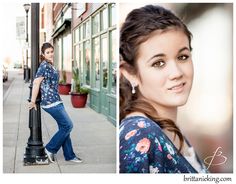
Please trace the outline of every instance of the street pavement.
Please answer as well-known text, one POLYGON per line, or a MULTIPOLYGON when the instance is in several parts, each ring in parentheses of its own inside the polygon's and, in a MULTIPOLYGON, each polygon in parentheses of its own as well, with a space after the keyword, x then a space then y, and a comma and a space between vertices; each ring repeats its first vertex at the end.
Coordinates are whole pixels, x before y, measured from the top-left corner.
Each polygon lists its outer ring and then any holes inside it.
MULTIPOLYGON (((71 135, 74 151, 79 157, 83 159, 83 163, 73 163, 64 160, 62 149, 60 149, 56 156, 56 163, 52 163, 48 165, 44 165, 24 166, 23 162, 23 158, 25 150, 30 133, 28 126, 29 113, 27 99, 29 95, 29 83, 24 83, 22 73, 19 69, 10 73, 14 76, 12 82, 9 87, 4 93, 3 98, 3 172, 6 173, 116 173, 116 127, 110 122, 109 122, 105 116, 96 112, 89 107, 77 109, 72 107, 69 95, 61 95, 66 109, 74 124, 74 126, 71 135)), ((57 126, 55 121, 52 117, 42 110, 41 109, 42 130, 44 146, 47 143, 57 130, 57 126)))

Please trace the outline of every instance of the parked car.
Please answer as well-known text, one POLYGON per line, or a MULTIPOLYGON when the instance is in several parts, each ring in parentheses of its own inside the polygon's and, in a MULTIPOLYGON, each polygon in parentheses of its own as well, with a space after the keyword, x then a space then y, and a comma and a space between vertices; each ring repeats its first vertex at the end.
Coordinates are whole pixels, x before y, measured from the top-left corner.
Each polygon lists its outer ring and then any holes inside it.
POLYGON ((8 74, 7 69, 3 64, 3 70, 2 68, 3 73, 2 77, 3 75, 3 82, 4 82, 8 80, 8 74))
POLYGON ((14 68, 19 69, 23 68, 22 67, 22 64, 20 63, 14 63, 14 68))

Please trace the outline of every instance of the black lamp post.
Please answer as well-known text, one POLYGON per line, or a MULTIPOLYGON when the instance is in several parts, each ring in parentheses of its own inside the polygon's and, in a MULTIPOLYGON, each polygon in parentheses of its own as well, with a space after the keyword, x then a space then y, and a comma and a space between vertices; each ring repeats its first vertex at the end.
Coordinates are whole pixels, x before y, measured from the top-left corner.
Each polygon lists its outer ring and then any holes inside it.
MULTIPOLYGON (((25 150, 24 159, 24 165, 34 165, 49 164, 49 162, 46 154, 44 148, 42 138, 41 121, 40 100, 40 96, 39 94, 36 100, 37 111, 33 109, 32 108, 29 112, 29 122, 30 136, 28 139, 27 146, 25 150)), ((32 90, 33 76, 35 76, 37 69, 39 65, 39 3, 32 3, 31 6, 31 43, 31 55, 31 83, 29 87, 30 89, 30 95, 28 101, 30 101, 32 93, 32 90)))
POLYGON ((30 4, 25 4, 23 5, 26 13, 26 63, 24 67, 24 76, 25 82, 29 82, 30 76, 29 78, 30 73, 30 69, 28 67, 28 13, 30 8, 30 4))

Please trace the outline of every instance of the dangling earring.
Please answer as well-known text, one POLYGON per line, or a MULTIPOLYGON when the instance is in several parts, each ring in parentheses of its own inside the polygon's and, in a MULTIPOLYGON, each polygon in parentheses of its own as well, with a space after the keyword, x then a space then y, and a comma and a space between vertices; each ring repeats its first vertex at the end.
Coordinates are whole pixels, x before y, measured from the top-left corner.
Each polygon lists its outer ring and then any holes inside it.
POLYGON ((134 94, 136 93, 135 86, 136 88, 136 84, 134 83, 131 84, 132 88, 132 92, 131 90, 132 94, 134 94))

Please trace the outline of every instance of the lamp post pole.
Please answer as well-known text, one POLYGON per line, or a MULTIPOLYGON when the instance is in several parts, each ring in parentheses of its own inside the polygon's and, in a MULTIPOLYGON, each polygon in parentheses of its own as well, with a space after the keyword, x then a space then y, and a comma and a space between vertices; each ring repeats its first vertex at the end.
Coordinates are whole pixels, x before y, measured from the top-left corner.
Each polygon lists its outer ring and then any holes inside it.
POLYGON ((30 4, 24 4, 24 8, 26 12, 26 65, 24 67, 24 76, 25 82, 29 82, 30 76, 29 77, 30 73, 30 69, 28 67, 28 13, 30 8, 30 4))
MULTIPOLYGON (((27 146, 25 150, 24 159, 24 165, 34 165, 49 164, 49 162, 46 154, 44 148, 42 139, 41 120, 40 99, 40 95, 37 96, 36 102, 37 110, 33 109, 29 110, 29 122, 30 136, 28 139, 27 146)), ((32 3, 31 6, 31 59, 31 83, 29 87, 30 89, 30 95, 28 101, 30 101, 32 93, 33 79, 36 73, 37 69, 39 65, 39 3, 32 3)))

